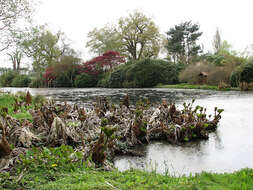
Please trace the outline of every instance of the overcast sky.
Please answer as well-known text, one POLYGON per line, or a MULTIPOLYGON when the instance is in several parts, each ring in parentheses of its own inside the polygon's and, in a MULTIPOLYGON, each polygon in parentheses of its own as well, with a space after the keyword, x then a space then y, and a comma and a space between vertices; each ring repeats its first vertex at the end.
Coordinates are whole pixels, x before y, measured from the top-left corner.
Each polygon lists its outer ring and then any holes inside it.
POLYGON ((253 0, 123 0, 49 0, 40 0, 41 2, 36 11, 35 16, 35 24, 41 24, 48 23, 51 29, 63 31, 72 42, 71 45, 74 49, 79 50, 82 54, 83 60, 92 57, 85 47, 87 40, 87 33, 96 27, 100 28, 109 23, 114 23, 122 16, 126 16, 136 9, 141 11, 147 16, 152 17, 158 27, 163 34, 176 24, 185 21, 191 20, 195 23, 200 24, 200 29, 203 33, 199 42, 204 44, 204 51, 212 50, 212 40, 217 27, 219 29, 222 40, 227 40, 233 47, 236 51, 241 51, 249 45, 253 43, 253 27, 252 23, 253 13, 253 0))
POLYGON ((153 18, 153 19, 160 29, 161 33, 165 33, 171 27, 184 21, 192 20, 192 21, 200 24, 200 28, 203 34, 199 42, 204 43, 205 51, 212 50, 212 41, 216 28, 218 27, 220 31, 222 39, 227 41, 233 45, 234 50, 241 51, 249 45, 253 43, 253 27, 252 23, 253 13, 253 0, 123 0, 86 0, 41 0, 41 4, 37 11, 35 21, 40 24, 47 23, 53 28, 62 30, 72 41, 74 47, 82 51, 84 58, 89 58, 88 51, 85 47, 87 33, 96 27, 101 28, 107 23, 114 23, 122 16, 126 16, 134 10, 136 9, 141 11, 148 16, 153 18))

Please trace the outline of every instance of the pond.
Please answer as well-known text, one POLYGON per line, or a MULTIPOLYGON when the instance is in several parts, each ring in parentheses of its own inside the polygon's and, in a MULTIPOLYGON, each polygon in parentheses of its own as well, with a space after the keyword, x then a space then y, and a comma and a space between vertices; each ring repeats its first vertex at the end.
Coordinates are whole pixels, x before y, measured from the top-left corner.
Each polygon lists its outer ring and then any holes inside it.
POLYGON ((163 98, 169 102, 175 102, 179 108, 184 101, 189 102, 192 98, 196 98, 195 105, 200 105, 206 107, 209 113, 213 113, 214 107, 225 109, 222 116, 218 129, 215 133, 211 133, 208 140, 196 141, 184 144, 179 146, 173 145, 163 142, 152 142, 148 145, 136 148, 140 151, 144 152, 145 157, 133 157, 123 156, 115 158, 115 166, 122 171, 132 168, 136 168, 150 171, 154 170, 159 173, 166 173, 177 176, 194 174, 203 171, 222 173, 235 171, 246 167, 253 168, 253 92, 238 92, 236 91, 222 92, 203 90, 190 90, 168 89, 103 89, 99 88, 81 89, 49 89, 5 88, 2 90, 13 92, 29 90, 33 94, 39 94, 54 98, 59 101, 65 101, 78 103, 82 103, 88 107, 95 101, 97 96, 108 96, 113 102, 118 103, 127 94, 129 95, 130 103, 134 104, 137 100, 147 98, 152 102, 160 102, 163 98))

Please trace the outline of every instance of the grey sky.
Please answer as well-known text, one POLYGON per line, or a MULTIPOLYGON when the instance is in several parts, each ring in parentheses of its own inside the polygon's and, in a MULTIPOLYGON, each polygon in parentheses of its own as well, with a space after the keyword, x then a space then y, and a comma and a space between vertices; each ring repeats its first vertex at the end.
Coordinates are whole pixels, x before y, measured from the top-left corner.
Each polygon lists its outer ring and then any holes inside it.
POLYGON ((62 29, 72 41, 74 47, 82 51, 84 58, 89 58, 88 51, 85 47, 87 33, 95 27, 101 28, 107 23, 116 22, 119 17, 126 16, 135 9, 142 11, 145 14, 153 18, 156 24, 159 26, 161 33, 165 33, 171 27, 183 21, 191 20, 200 24, 203 33, 200 42, 204 44, 205 51, 212 50, 212 39, 215 33, 216 28, 218 27, 220 31, 222 39, 227 41, 233 45, 234 50, 241 51, 249 45, 253 43, 253 29, 252 22, 253 14, 252 10, 253 4, 253 0, 167 0, 127 0, 123 1, 117 0, 87 0, 41 0, 42 3, 37 12, 36 17, 36 21, 41 24, 45 23, 45 22, 55 29, 62 29))
POLYGON ((126 16, 131 12, 136 9, 141 11, 148 16, 153 18, 163 34, 176 24, 185 21, 191 20, 195 23, 199 23, 201 31, 204 32, 199 42, 204 44, 205 51, 212 50, 212 41, 216 28, 218 27, 220 31, 222 40, 226 40, 234 47, 232 48, 238 51, 243 51, 245 47, 253 43, 253 27, 252 22, 253 14, 252 10, 253 4, 253 0, 166 0, 105 0, 46 0, 41 0, 41 3, 35 14, 35 20, 36 24, 41 24, 48 23, 51 29, 57 30, 59 29, 63 31, 72 42, 71 46, 81 52, 84 59, 92 57, 85 47, 87 33, 96 27, 100 28, 101 27, 108 23, 114 23, 122 16, 126 16))

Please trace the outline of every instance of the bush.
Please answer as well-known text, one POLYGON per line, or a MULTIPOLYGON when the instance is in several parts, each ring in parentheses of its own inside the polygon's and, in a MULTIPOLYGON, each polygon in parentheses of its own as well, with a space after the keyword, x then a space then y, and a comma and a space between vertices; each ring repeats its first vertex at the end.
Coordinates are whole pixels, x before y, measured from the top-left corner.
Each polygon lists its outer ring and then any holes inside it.
POLYGON ((232 71, 233 73, 234 67, 231 67, 228 65, 225 66, 221 66, 221 67, 219 66, 215 67, 215 69, 210 72, 208 76, 207 83, 207 84, 212 85, 217 85, 221 82, 223 82, 227 84, 230 84, 230 78, 232 71))
MULTIPOLYGON (((54 87, 73 87, 73 79, 72 79, 66 75, 64 74, 66 73, 59 73, 61 74, 57 74, 57 75, 52 82, 51 86, 52 85, 54 87)), ((67 71, 66 72, 67 74, 67 71)))
POLYGON ((228 64, 233 64, 238 66, 239 65, 246 63, 247 60, 245 58, 237 56, 236 54, 229 53, 221 54, 223 53, 213 54, 208 53, 203 56, 204 60, 205 60, 209 63, 211 63, 215 65, 216 66, 226 66, 228 64))
POLYGON ((76 57, 72 56, 63 56, 58 63, 56 63, 50 67, 47 68, 43 76, 47 84, 47 86, 52 87, 73 87, 75 78, 80 72, 80 64, 79 66, 80 59, 76 57))
POLYGON ((240 76, 241 72, 239 71, 233 71, 231 74, 230 79, 230 83, 231 87, 239 87, 240 81, 240 76))
POLYGON ((47 87, 47 85, 45 79, 41 76, 36 76, 38 77, 31 78, 31 81, 29 85, 30 88, 36 88, 47 87))
POLYGON ((127 66, 123 65, 119 67, 112 72, 108 78, 107 81, 106 80, 108 86, 105 87, 108 87, 119 88, 123 87, 123 83, 126 79, 126 73, 127 71, 130 67, 126 65, 127 66))
POLYGON ((213 63, 217 66, 221 66, 224 59, 224 56, 223 55, 215 54, 206 54, 205 57, 205 59, 208 61, 206 62, 213 63))
POLYGON ((240 83, 242 83, 241 86, 242 89, 248 87, 244 87, 247 85, 253 82, 253 63, 252 61, 248 63, 237 67, 235 71, 231 73, 230 80, 230 85, 233 87, 239 87, 240 85, 240 83))
MULTIPOLYGON (((54 66, 50 68, 48 68, 53 70, 51 78, 47 78, 47 81, 51 81, 49 83, 49 85, 51 85, 54 87, 73 87, 75 78, 77 76, 78 72, 78 64, 72 63, 59 63, 55 65, 54 66)), ((49 71, 51 71, 50 69, 49 71)), ((47 75, 47 72, 46 73, 47 75)), ((44 76, 45 78, 45 75, 44 76)))
POLYGON ((242 72, 240 74, 240 82, 244 82, 249 83, 253 82, 253 61, 247 64, 242 68, 242 72))
POLYGON ((108 73, 105 73, 101 75, 101 79, 98 81, 97 86, 98 87, 108 87, 109 85, 109 80, 111 76, 111 72, 106 72, 108 73))
POLYGON ((181 65, 175 64, 170 63, 166 61, 160 60, 145 59, 140 61, 132 62, 120 66, 111 73, 107 80, 103 81, 106 86, 103 87, 111 87, 115 88, 126 87, 153 87, 159 83, 168 84, 174 84, 179 82, 178 78, 178 74, 182 67, 181 65))
POLYGON ((27 75, 19 75, 15 77, 12 81, 11 86, 14 87, 28 87, 31 81, 30 77, 27 75))
POLYGON ((17 72, 10 70, 4 73, 0 76, 0 86, 5 87, 11 87, 12 82, 15 77, 17 76, 17 72))
POLYGON ((199 62, 200 63, 192 64, 188 65, 181 73, 180 71, 179 78, 181 82, 185 82, 191 84, 198 84, 199 82, 199 77, 200 72, 204 72, 209 73, 216 67, 212 64, 211 64, 199 62))
POLYGON ((92 87, 96 86, 97 82, 98 82, 98 78, 96 76, 83 73, 83 74, 77 76, 75 80, 75 87, 79 88, 92 87))
POLYGON ((231 74, 235 68, 235 65, 233 64, 227 64, 224 66, 217 66, 214 64, 201 62, 196 64, 191 64, 184 69, 180 74, 179 77, 182 82, 186 82, 190 84, 199 84, 199 76, 200 72, 204 72, 208 73, 206 84, 211 85, 217 85, 221 82, 224 82, 228 84, 230 83, 230 78, 231 74))

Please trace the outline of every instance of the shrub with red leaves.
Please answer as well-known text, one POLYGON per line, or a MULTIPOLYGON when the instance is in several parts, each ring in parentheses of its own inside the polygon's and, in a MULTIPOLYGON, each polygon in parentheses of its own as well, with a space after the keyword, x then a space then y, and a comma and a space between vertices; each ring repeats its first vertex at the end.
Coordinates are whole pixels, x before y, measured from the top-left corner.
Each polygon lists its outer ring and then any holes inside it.
POLYGON ((83 63, 83 67, 81 72, 89 74, 98 75, 106 71, 110 71, 111 70, 117 66, 123 63, 125 63, 125 58, 122 56, 121 56, 119 52, 111 51, 107 51, 109 52, 106 52, 101 56, 96 57, 91 60, 87 62, 83 63))
POLYGON ((48 67, 45 72, 43 76, 46 80, 48 82, 54 79, 55 77, 55 69, 52 67, 48 67))

